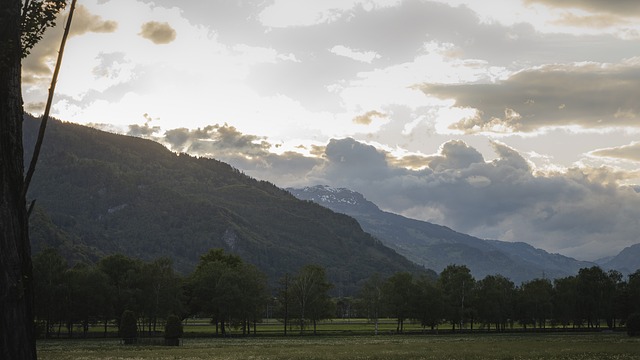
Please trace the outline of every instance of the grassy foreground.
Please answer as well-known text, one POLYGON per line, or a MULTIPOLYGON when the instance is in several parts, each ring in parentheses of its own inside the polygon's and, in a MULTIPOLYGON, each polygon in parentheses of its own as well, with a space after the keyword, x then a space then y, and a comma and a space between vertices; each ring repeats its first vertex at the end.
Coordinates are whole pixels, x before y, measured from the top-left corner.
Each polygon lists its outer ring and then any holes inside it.
POLYGON ((42 340, 37 343, 39 359, 67 359, 82 360, 105 359, 115 360, 128 359, 314 359, 513 359, 574 359, 578 360, 603 359, 640 359, 640 338, 630 338, 623 334, 528 334, 419 336, 406 336, 288 337, 229 339, 185 339, 182 347, 142 346, 121 346, 118 340, 110 339, 88 340, 42 340))

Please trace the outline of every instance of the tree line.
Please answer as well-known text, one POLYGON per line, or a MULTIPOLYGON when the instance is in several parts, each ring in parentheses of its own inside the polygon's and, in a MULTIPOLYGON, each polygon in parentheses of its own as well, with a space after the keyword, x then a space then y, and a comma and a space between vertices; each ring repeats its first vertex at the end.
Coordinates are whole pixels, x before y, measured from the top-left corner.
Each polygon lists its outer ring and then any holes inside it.
POLYGON ((170 316, 176 315, 181 319, 194 317, 211 319, 218 335, 225 335, 232 328, 245 334, 256 333, 256 325, 267 317, 279 319, 283 325, 283 333, 311 331, 316 332, 318 321, 338 317, 366 318, 375 323, 377 333, 379 319, 397 319, 397 333, 403 333, 406 320, 420 323, 424 329, 435 329, 442 324, 449 324, 454 331, 479 329, 503 331, 517 326, 536 329, 549 327, 598 328, 604 325, 612 329, 622 325, 631 314, 640 312, 640 269, 626 278, 618 271, 605 272, 597 266, 581 269, 577 275, 553 280, 538 278, 517 286, 505 276, 491 275, 476 281, 465 265, 450 265, 442 271, 437 279, 421 274, 398 272, 387 278, 375 274, 362 283, 357 296, 345 298, 331 298, 332 284, 327 280, 324 268, 316 265, 305 265, 297 273, 284 275, 275 286, 269 287, 266 276, 254 266, 245 262, 238 256, 214 248, 202 256, 196 268, 188 275, 182 276, 174 271, 172 262, 168 257, 146 262, 119 254, 105 257, 93 265, 79 264, 69 267, 65 259, 55 250, 47 249, 34 257, 35 317, 41 336, 74 336, 74 327, 86 336, 91 326, 103 326, 104 336, 108 335, 110 324, 118 325, 124 311, 134 312, 140 333, 156 334, 170 316))

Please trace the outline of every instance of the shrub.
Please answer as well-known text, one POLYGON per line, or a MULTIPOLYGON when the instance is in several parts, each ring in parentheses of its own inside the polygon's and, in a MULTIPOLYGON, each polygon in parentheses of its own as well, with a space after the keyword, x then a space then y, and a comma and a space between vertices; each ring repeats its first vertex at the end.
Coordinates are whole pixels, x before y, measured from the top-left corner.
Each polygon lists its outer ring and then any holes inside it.
POLYGON ((179 339, 183 334, 183 327, 181 321, 178 317, 174 315, 170 315, 166 321, 164 337, 165 337, 165 344, 172 346, 179 346, 179 339))
POLYGON ((137 328, 137 320, 134 313, 129 310, 125 310, 122 315, 121 320, 119 326, 119 333, 125 344, 135 343, 138 335, 137 328))
POLYGON ((640 336, 640 313, 632 313, 628 318, 626 323, 627 333, 630 336, 640 336))

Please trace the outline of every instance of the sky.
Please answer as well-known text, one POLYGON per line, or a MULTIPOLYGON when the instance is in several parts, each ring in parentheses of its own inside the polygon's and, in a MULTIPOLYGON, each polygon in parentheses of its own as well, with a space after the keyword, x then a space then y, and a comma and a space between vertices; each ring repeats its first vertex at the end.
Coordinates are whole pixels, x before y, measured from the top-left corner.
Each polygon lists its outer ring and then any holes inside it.
MULTIPOLYGON (((636 0, 256 0, 201 1, 195 0, 79 0, 50 114, 59 119, 158 141, 173 151, 223 160, 251 176, 286 188, 321 184, 357 190, 384 210, 448 226, 455 230, 483 238, 526 242, 541 249, 587 261, 613 255, 640 240, 640 6, 636 0)), ((50 30, 23 63, 23 94, 26 112, 41 115, 62 30, 62 25, 50 30)))

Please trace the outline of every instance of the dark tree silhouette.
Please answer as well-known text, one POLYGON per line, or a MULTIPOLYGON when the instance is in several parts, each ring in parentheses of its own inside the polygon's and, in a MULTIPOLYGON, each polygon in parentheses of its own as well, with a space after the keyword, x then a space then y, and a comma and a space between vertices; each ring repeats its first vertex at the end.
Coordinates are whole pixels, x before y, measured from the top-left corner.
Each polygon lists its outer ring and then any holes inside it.
POLYGON ((33 294, 31 252, 28 233, 28 217, 25 195, 27 187, 24 177, 22 133, 23 111, 21 91, 21 59, 28 54, 30 48, 40 40, 46 28, 54 25, 55 16, 66 4, 66 0, 25 0, 24 4, 18 0, 0 0, 0 7, 0 83, 0 359, 37 359, 33 321, 33 294))

